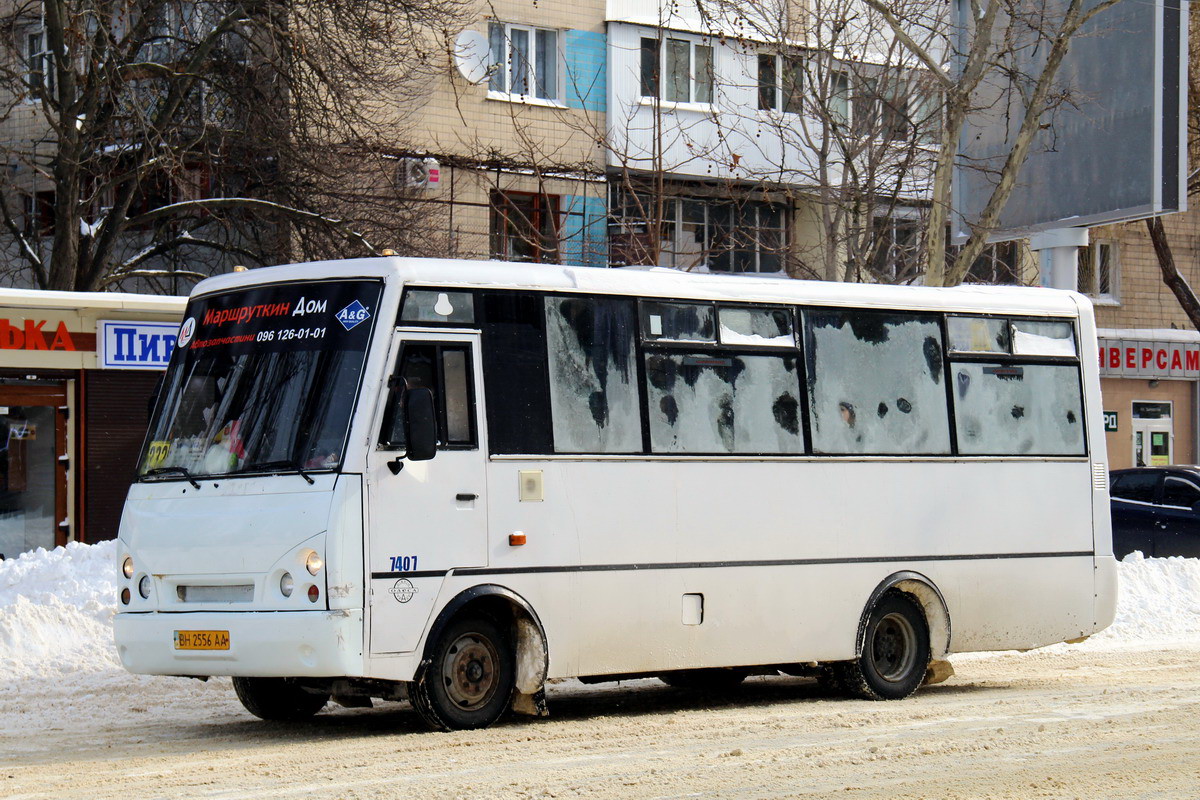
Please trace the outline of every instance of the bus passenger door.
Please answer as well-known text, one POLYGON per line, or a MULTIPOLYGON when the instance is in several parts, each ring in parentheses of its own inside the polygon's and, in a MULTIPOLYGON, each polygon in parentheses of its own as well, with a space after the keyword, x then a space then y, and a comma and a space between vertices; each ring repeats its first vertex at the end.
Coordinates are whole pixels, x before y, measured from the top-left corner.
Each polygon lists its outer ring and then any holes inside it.
POLYGON ((487 565, 487 520, 485 454, 479 389, 481 385, 478 334, 439 331, 401 334, 391 353, 392 377, 377 397, 381 408, 376 444, 368 459, 367 492, 367 540, 370 610, 370 652, 374 654, 412 651, 426 624, 447 570, 487 565), (434 458, 425 462, 404 460, 404 391, 419 386, 433 391, 438 424, 438 449, 434 458))

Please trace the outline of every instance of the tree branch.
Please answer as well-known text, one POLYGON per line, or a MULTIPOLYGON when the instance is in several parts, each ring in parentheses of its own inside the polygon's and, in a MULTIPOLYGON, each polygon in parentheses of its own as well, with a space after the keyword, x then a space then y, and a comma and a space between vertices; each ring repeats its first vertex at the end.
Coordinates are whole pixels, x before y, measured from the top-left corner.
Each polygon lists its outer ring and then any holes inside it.
POLYGON ((1146 226, 1158 260, 1164 283, 1170 288, 1194 327, 1200 331, 1200 302, 1191 286, 1180 272, 1174 260, 1173 254, 1160 217, 1146 218, 1146 226))
POLYGON ((128 227, 146 226, 168 218, 183 216, 190 212, 202 212, 218 209, 252 209, 280 214, 295 220, 322 224, 337 228, 349 239, 358 243, 369 252, 378 253, 377 249, 358 232, 344 227, 344 220, 325 216, 321 214, 303 210, 272 201, 249 198, 215 198, 209 199, 186 201, 166 205, 127 219, 125 223, 128 227))

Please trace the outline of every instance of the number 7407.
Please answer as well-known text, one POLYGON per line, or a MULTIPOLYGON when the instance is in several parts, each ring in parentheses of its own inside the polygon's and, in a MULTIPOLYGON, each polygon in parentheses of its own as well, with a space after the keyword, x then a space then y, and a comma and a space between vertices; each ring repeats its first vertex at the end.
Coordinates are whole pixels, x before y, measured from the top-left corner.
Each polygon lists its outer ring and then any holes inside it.
POLYGON ((393 572, 402 572, 413 571, 417 569, 418 556, 394 556, 389 558, 391 566, 390 569, 393 572))

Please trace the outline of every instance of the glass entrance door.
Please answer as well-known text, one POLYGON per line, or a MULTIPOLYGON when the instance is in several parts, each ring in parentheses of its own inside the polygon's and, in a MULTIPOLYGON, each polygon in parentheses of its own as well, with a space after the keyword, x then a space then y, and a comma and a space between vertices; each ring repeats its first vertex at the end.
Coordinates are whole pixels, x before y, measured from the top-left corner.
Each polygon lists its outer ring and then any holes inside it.
POLYGON ((66 478, 66 395, 62 385, 30 386, 0 386, 0 554, 8 558, 39 547, 50 549, 65 542, 67 537, 66 478))
POLYGON ((1132 407, 1133 465, 1137 467, 1152 466, 1165 466, 1173 463, 1173 435, 1172 404, 1168 402, 1133 402, 1132 407))

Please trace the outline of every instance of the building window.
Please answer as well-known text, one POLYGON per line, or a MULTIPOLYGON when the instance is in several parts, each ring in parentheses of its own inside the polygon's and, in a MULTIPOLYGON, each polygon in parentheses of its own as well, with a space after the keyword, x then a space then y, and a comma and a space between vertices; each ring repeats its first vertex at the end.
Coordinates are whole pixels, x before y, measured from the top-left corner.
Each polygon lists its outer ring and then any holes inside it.
POLYGON ((850 125, 850 99, 849 78, 845 72, 836 71, 829 74, 829 88, 828 111, 830 121, 835 125, 846 127, 850 125))
POLYGON ((494 191, 491 196, 491 220, 490 231, 492 258, 500 260, 557 263, 559 259, 558 248, 558 234, 559 196, 520 192, 504 192, 494 191))
POLYGON ((936 145, 941 141, 943 125, 943 113, 945 106, 945 94, 930 86, 915 86, 910 98, 911 122, 916 129, 918 140, 926 145, 936 145))
POLYGON ((55 218, 55 191, 50 191, 41 191, 23 196, 24 203, 25 223, 24 233, 28 236, 35 237, 46 237, 53 233, 55 218))
POLYGON ((922 222, 918 219, 913 219, 890 217, 877 217, 874 221, 875 234, 874 239, 874 248, 871 254, 871 270, 877 279, 885 281, 904 282, 910 280, 918 274, 922 266, 920 249, 922 222))
POLYGON ((1117 247, 1115 243, 1099 241, 1078 249, 1078 288, 1080 292, 1098 298, 1116 300, 1117 254, 1117 247))
POLYGON ((27 32, 25 36, 25 46, 24 55, 26 74, 26 85, 29 89, 31 96, 36 97, 43 91, 48 94, 52 94, 55 89, 55 78, 56 74, 51 56, 47 50, 45 32, 41 30, 27 32))
MULTIPOLYGON (((972 265, 963 282, 999 285, 1013 285, 1019 283, 1019 244, 1015 241, 1007 241, 988 245, 972 265)), ((957 253, 959 247, 947 248, 950 254, 957 253)))
POLYGON ((885 140, 908 139, 912 130, 908 107, 908 86, 898 75, 883 75, 858 78, 852 103, 855 129, 862 135, 885 140))
POLYGON ((663 39, 641 38, 641 96, 646 97, 660 97, 669 102, 713 103, 713 47, 687 39, 671 38, 663 39))
POLYGON ((804 60, 797 56, 780 56, 769 54, 759 54, 758 59, 758 101, 760 110, 781 110, 788 113, 798 113, 802 112, 804 60))
POLYGON ((519 25, 492 22, 489 26, 489 39, 493 70, 489 80, 489 90, 508 94, 550 100, 559 100, 559 82, 558 31, 519 25))
POLYGON ((785 205, 756 201, 732 201, 689 197, 662 198, 657 245, 654 240, 654 219, 658 207, 652 195, 623 193, 615 201, 610 239, 613 265, 649 264, 687 270, 706 268, 712 271, 776 273, 783 270, 786 245, 785 205))

